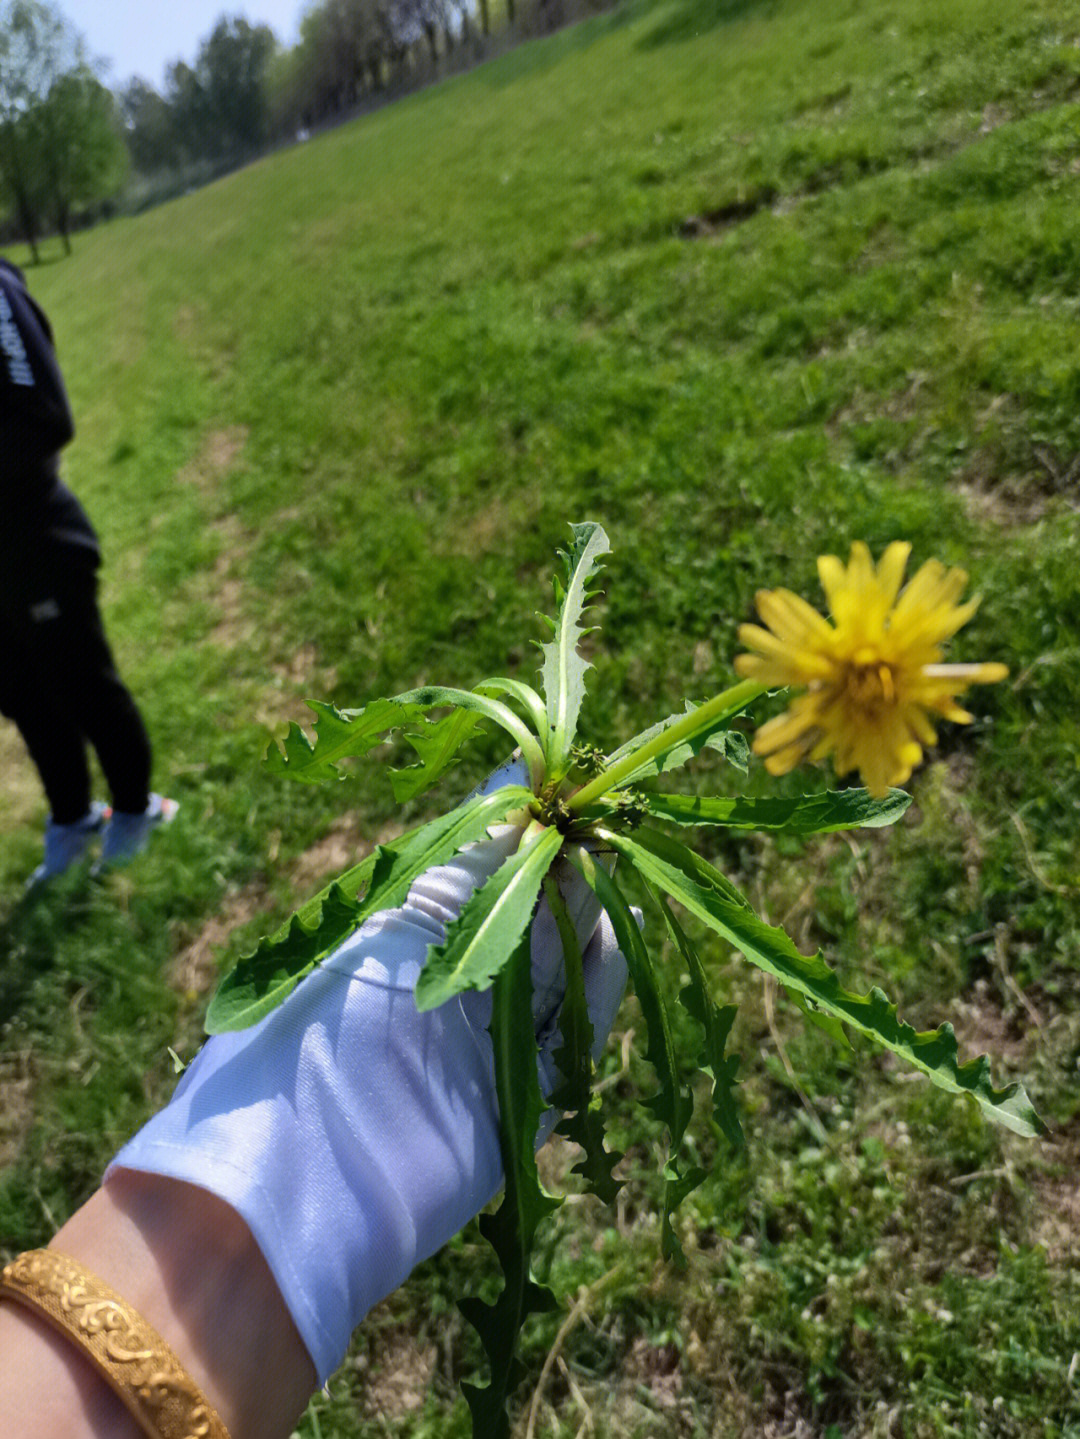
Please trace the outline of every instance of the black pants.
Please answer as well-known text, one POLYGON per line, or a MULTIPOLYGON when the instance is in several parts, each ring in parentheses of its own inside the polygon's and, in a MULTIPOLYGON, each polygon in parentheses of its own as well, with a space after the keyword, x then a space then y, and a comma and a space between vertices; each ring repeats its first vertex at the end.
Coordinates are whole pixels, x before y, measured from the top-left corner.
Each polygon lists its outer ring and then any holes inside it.
POLYGON ((10 566, 0 580, 0 710, 15 722, 40 774, 55 822, 66 824, 82 818, 89 810, 91 791, 87 744, 95 750, 117 811, 141 813, 148 805, 151 753, 148 737, 139 711, 116 670, 97 604, 96 556, 74 547, 69 551, 60 550, 32 566, 10 566))

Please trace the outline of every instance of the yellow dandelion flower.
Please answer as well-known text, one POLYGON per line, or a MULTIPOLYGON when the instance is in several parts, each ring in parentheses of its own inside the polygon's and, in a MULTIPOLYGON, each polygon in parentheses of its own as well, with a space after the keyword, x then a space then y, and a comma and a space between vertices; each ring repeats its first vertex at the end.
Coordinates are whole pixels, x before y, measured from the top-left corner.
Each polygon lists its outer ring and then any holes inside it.
POLYGON ((804 760, 819 761, 832 753, 839 776, 857 768, 871 794, 881 797, 891 785, 904 784, 923 757, 923 748, 938 742, 931 715, 967 724, 973 718, 955 700, 971 683, 992 683, 1007 677, 1007 667, 997 663, 943 665, 942 646, 976 611, 978 599, 958 603, 969 577, 962 569, 946 569, 938 560, 927 561, 900 592, 911 545, 900 541, 890 544, 876 567, 865 544, 856 542, 846 567, 835 555, 819 556, 818 569, 833 622, 788 590, 759 591, 755 600, 764 625, 741 625, 739 640, 754 653, 737 656, 736 672, 768 686, 789 686, 803 689, 786 712, 759 728, 753 746, 772 774, 785 774, 804 760))

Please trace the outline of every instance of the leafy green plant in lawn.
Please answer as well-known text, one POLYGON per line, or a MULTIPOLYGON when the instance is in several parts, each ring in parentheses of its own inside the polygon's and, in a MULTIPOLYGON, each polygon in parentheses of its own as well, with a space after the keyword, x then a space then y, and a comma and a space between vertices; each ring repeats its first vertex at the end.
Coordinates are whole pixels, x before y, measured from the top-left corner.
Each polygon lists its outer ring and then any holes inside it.
POLYGON ((713 1118, 732 1146, 744 1143, 736 1091, 737 1059, 726 1051, 735 1009, 713 1001, 702 963, 672 903, 784 985, 805 1015, 843 1044, 852 1028, 890 1051, 943 1089, 970 1096, 988 1117, 1025 1136, 1044 1129, 1021 1085, 994 1088, 986 1056, 961 1064, 951 1025, 917 1033, 880 989, 852 993, 819 954, 804 956, 782 929, 765 923, 729 878, 664 828, 718 827, 809 834, 894 824, 910 801, 891 781, 907 777, 934 736, 927 713, 964 721, 954 696, 969 684, 1001 678, 1001 665, 941 666, 939 645, 972 613, 956 602, 967 576, 928 562, 899 595, 908 546, 890 545, 875 572, 866 547, 854 546, 849 568, 828 556, 819 562, 836 628, 787 591, 760 592, 757 605, 770 631, 746 625, 741 637, 758 655, 739 657, 744 680, 659 722, 609 753, 579 740, 578 724, 590 663, 581 652, 609 539, 597 523, 574 524, 542 653, 542 694, 515 678, 489 678, 470 690, 426 686, 346 712, 317 702, 313 741, 295 725, 267 758, 272 770, 312 783, 340 775, 338 762, 364 755, 398 731, 420 760, 391 774, 396 797, 410 800, 435 782, 481 726, 494 723, 521 750, 530 781, 474 798, 378 849, 305 906, 225 978, 207 1013, 210 1032, 244 1028, 283 1001, 299 981, 370 915, 402 904, 417 877, 507 819, 521 827, 518 848, 472 896, 429 954, 415 991, 420 1010, 441 1005, 467 989, 494 988, 491 1026, 506 1186, 500 1209, 480 1222, 502 1265, 505 1287, 493 1306, 467 1299, 462 1309, 480 1334, 492 1369, 489 1386, 465 1386, 477 1435, 507 1435, 506 1399, 520 1376, 515 1337, 528 1315, 550 1307, 554 1299, 529 1273, 535 1230, 559 1202, 540 1186, 533 1146, 542 1109, 530 1015, 529 931, 542 894, 548 900, 561 936, 567 981, 557 1062, 564 1079, 551 1101, 567 1113, 562 1130, 583 1149, 579 1170, 592 1193, 609 1202, 618 1188, 592 1088, 592 1027, 585 1001, 581 951, 553 873, 556 860, 572 866, 593 891, 613 925, 646 1026, 646 1055, 659 1087, 644 1103, 667 1129, 668 1150, 662 1173, 661 1249, 666 1257, 685 1266, 673 1215, 706 1174, 683 1153, 694 1102, 675 1046, 668 988, 625 896, 623 874, 634 871, 652 896, 688 982, 676 999, 700 1031, 696 1067, 710 1079, 713 1118), (859 767, 870 788, 782 798, 706 797, 668 792, 666 777, 706 748, 745 770, 747 742, 733 724, 777 677, 808 692, 760 730, 754 745, 776 774, 835 750, 840 772, 859 767))

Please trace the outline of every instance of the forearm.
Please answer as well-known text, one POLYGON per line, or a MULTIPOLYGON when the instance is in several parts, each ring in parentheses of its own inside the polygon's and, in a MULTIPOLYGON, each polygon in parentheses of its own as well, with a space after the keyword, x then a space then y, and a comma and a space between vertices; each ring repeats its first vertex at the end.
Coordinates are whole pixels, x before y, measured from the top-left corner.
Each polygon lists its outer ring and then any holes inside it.
MULTIPOLYGON (((316 1384, 314 1369, 267 1266, 246 1225, 231 1208, 205 1190, 154 1175, 120 1171, 59 1232, 50 1246, 76 1259, 121 1296, 160 1333, 225 1423, 233 1439, 286 1439, 316 1384)), ((6 1300, 0 1303, 0 1407, 5 1430, 30 1439, 139 1439, 142 1431, 78 1347, 21 1308, 6 1300)))

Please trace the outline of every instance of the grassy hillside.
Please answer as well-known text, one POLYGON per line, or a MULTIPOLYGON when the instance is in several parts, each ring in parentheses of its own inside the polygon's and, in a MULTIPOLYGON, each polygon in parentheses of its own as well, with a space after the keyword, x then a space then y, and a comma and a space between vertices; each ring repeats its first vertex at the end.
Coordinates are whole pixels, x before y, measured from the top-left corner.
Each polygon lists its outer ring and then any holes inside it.
MULTIPOLYGON (((616 1214, 570 1203, 551 1225, 540 1262, 575 1315, 536 1407, 535 1435, 1080 1435, 1078 1221, 1080 998, 1078 947, 1080 439, 1080 25, 1050 0, 847 0, 638 0, 140 217, 101 228, 29 277, 53 322, 80 430, 65 469, 103 534, 109 629, 157 744, 156 780, 183 808, 138 867, 95 890, 77 875, 24 902, 45 811, 12 731, 0 731, 0 1256, 42 1242, 96 1183, 111 1152, 172 1089, 170 1046, 190 1056, 215 976, 243 946, 401 819, 375 766, 329 791, 280 784, 259 769, 267 730, 302 715, 305 695, 354 706, 373 693, 535 669, 534 621, 566 520, 600 519, 614 541, 589 723, 612 741, 722 684, 758 586, 785 584, 816 600, 815 555, 897 539, 970 570, 983 606, 951 657, 1005 660, 1011 681, 975 695, 976 724, 946 734, 902 828, 871 839, 716 843, 721 862, 805 947, 821 944, 854 988, 881 981, 920 1028, 952 1017, 964 1047, 999 1054, 1001 1077, 1023 1077, 1054 1132, 1041 1146, 1014 1140, 863 1048, 841 1054, 718 945, 704 944, 718 996, 737 1000, 748 1148, 691 1199, 686 1278, 659 1265, 650 1145, 630 1102, 650 1078, 621 1035, 639 1025, 629 1004, 605 1060, 630 1179, 616 1214)), ((469 1232, 370 1317, 340 1375, 304 1419, 304 1436, 464 1435, 467 1418, 455 1386, 480 1360, 452 1296, 489 1269, 485 1247, 469 1232)), ((445 785, 456 796, 502 755, 493 737, 445 785)), ((535 1383, 563 1315, 533 1329, 526 1356, 535 1383)))

